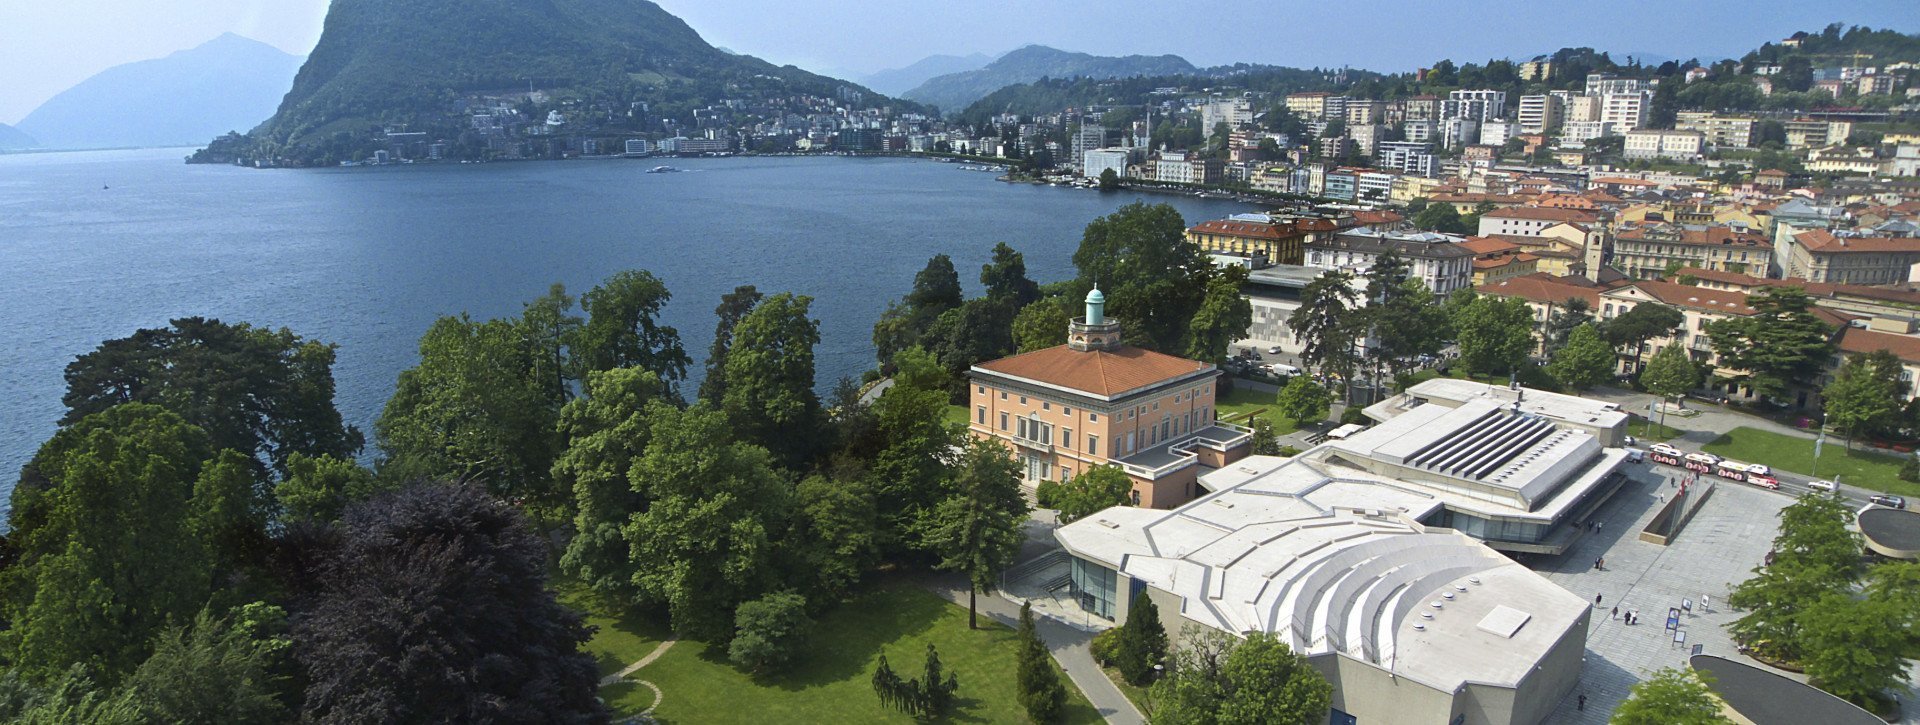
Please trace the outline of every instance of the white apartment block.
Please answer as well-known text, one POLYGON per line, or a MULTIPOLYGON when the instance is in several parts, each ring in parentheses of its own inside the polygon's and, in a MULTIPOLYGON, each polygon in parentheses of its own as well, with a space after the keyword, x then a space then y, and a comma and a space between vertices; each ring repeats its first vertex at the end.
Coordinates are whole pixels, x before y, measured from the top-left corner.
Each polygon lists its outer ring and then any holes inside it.
POLYGON ((1642 127, 1645 122, 1647 108, 1650 104, 1651 92, 1639 91, 1628 93, 1610 93, 1600 96, 1600 121, 1612 124, 1615 129, 1630 130, 1642 127))
POLYGON ((1381 142, 1374 160, 1377 167, 1397 171, 1404 174, 1425 177, 1433 177, 1437 175, 1439 166, 1437 159, 1433 156, 1431 144, 1422 142, 1407 141, 1381 142))
POLYGON ((1516 117, 1522 132, 1532 134, 1544 133, 1560 124, 1561 108, 1558 100, 1550 95, 1524 95, 1520 99, 1516 117))
POLYGON ((1447 118, 1440 123, 1437 136, 1442 146, 1446 148, 1459 148, 1480 143, 1481 134, 1479 122, 1473 119, 1463 118, 1447 118))
POLYGON ((1709 112, 1693 111, 1681 111, 1676 116, 1676 130, 1700 132, 1708 145, 1724 148, 1747 148, 1751 146, 1752 133, 1756 125, 1756 118, 1721 116, 1709 112))
POLYGON ((1214 98, 1201 107, 1204 132, 1210 134, 1218 123, 1225 122, 1235 128, 1251 123, 1253 114, 1250 100, 1244 97, 1237 98, 1214 98))
POLYGON ((1376 152, 1379 141, 1384 132, 1384 126, 1368 124, 1366 125, 1350 125, 1347 132, 1347 136, 1355 145, 1359 154, 1365 156, 1373 156, 1376 152))
POLYGON ((1484 145, 1501 146, 1521 131, 1519 124, 1503 121, 1487 121, 1480 126, 1479 143, 1484 145))
POLYGON ((1118 177, 1128 176, 1128 164, 1130 160, 1130 150, 1121 148, 1105 148, 1085 151, 1081 170, 1084 177, 1097 179, 1102 176, 1103 172, 1109 169, 1113 170, 1118 177))
POLYGON ((1563 122, 1586 122, 1599 120, 1600 110, 1600 99, 1594 96, 1578 95, 1566 95, 1564 101, 1561 115, 1563 122))
POLYGON ((1506 117, 1507 95, 1504 91, 1488 90, 1457 90, 1451 92, 1446 100, 1442 102, 1441 112, 1442 118, 1465 118, 1483 122, 1492 119, 1506 117))
POLYGON ((1561 126, 1560 145, 1564 147, 1582 147, 1586 142, 1603 136, 1612 135, 1614 131, 1613 125, 1603 121, 1568 121, 1561 126))
POLYGON ((1628 159, 1665 159, 1685 161, 1695 160, 1702 156, 1705 136, 1698 131, 1680 130, 1633 130, 1625 134, 1623 154, 1628 159))
POLYGON ((1611 94, 1623 94, 1638 93, 1644 90, 1643 81, 1636 79, 1619 78, 1610 74, 1600 73, 1592 73, 1587 76, 1585 87, 1585 94, 1592 96, 1603 96, 1611 94))

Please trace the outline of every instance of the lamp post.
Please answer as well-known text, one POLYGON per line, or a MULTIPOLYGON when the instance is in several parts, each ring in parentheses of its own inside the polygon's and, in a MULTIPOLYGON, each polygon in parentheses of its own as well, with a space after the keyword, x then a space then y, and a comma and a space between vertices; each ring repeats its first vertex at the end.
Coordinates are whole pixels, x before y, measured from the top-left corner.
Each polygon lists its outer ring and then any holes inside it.
POLYGON ((1817 480, 1818 476, 1817 474, 1818 462, 1824 441, 1826 429, 1827 413, 1823 409, 1819 432, 1815 441, 1812 465, 1810 475, 1817 480))

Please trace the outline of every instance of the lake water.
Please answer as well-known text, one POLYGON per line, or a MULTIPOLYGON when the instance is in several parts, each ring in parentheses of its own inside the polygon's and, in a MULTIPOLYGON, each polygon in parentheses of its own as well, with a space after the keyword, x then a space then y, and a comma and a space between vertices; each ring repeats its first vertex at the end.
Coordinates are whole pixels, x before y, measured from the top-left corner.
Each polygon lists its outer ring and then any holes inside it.
MULTIPOLYGON (((658 161, 621 160, 268 171, 181 164, 185 149, 62 154, 0 155, 0 411, 0 506, 24 462, 53 431, 60 414, 65 364, 103 341, 193 315, 278 327, 340 346, 335 372, 342 415, 369 433, 401 370, 415 364, 417 339, 437 316, 465 312, 481 318, 512 315, 558 280, 577 295, 619 269, 646 268, 663 279, 675 295, 665 314, 699 367, 710 342, 718 297, 740 284, 810 295, 822 327, 816 374, 822 389, 872 366, 870 326, 934 253, 950 254, 972 294, 991 247, 1003 240, 1025 254, 1030 276, 1044 283, 1073 276, 1071 257, 1086 223, 1138 198, 1132 194, 998 183, 988 174, 920 160, 820 158, 674 160, 687 174, 646 174, 658 161)), ((1245 204, 1147 195, 1145 200, 1172 202, 1190 222, 1250 210, 1245 204)))

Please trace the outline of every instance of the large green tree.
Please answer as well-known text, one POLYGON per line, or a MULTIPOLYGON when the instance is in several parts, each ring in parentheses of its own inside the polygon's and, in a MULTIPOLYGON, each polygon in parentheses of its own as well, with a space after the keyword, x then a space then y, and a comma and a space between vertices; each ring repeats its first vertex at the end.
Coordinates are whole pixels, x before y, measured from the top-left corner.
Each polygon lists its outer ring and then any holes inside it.
POLYGON ((1332 396, 1326 389, 1306 376, 1301 375, 1293 377, 1280 391, 1276 400, 1276 411, 1302 425, 1324 421, 1330 410, 1332 396))
POLYGON ((717 319, 714 339, 709 349, 709 354, 705 362, 705 372, 697 394, 698 399, 717 406, 723 401, 726 387, 725 366, 731 349, 734 328, 761 302, 764 296, 752 285, 742 285, 723 295, 715 313, 717 319))
POLYGON ((173 320, 168 328, 139 330, 127 338, 109 340, 67 366, 64 426, 129 401, 164 406, 206 433, 215 449, 233 449, 265 460, 281 471, 291 453, 350 456, 361 448, 365 440, 358 430, 344 424, 333 403, 335 346, 301 338, 286 329, 273 330, 194 317, 173 320))
POLYGON ((1525 302, 1518 298, 1480 296, 1459 309, 1451 321, 1458 339, 1461 364, 1470 372, 1489 374, 1507 373, 1517 370, 1526 360, 1533 346, 1533 313, 1525 302))
POLYGON ((1799 616, 1804 653, 1801 661, 1813 685, 1868 709, 1883 709, 1889 690, 1905 689, 1909 658, 1915 654, 1916 634, 1906 627, 1912 623, 1914 614, 1903 606, 1911 602, 1857 597, 1849 593, 1831 593, 1806 608, 1799 616))
POLYGON ((1287 324, 1294 337, 1303 342, 1300 357, 1303 365, 1322 375, 1339 375, 1344 379, 1350 380, 1357 361, 1355 346, 1363 329, 1355 323, 1359 316, 1355 311, 1359 303, 1359 294, 1354 288, 1354 277, 1346 270, 1332 270, 1319 275, 1303 289, 1300 306, 1289 318, 1287 324))
POLYGON ((1773 657, 1798 661, 1807 651, 1802 631, 1803 614, 1827 596, 1848 592, 1860 570, 1861 545, 1859 536, 1852 528, 1852 513, 1842 498, 1812 491, 1780 511, 1780 530, 1774 541, 1772 562, 1754 570, 1755 576, 1734 587, 1728 602, 1746 613, 1728 627, 1739 640, 1773 657))
POLYGON ((573 313, 575 299, 567 293, 563 284, 554 283, 547 294, 525 305, 519 323, 519 328, 529 349, 533 368, 532 377, 550 400, 567 400, 572 394, 571 382, 579 376, 571 347, 580 335, 583 320, 573 313))
POLYGON ((964 301, 960 280, 951 259, 944 253, 932 257, 924 268, 916 274, 911 291, 899 301, 891 304, 874 327, 873 340, 879 362, 885 365, 901 350, 920 343, 922 336, 930 325, 945 312, 959 307, 964 301))
POLYGON ((1775 287, 1748 299, 1755 312, 1752 316, 1733 317, 1708 324, 1707 332, 1721 367, 1742 372, 1735 379, 1750 386, 1756 394, 1770 398, 1781 397, 1794 387, 1808 385, 1824 371, 1834 352, 1833 329, 1810 312, 1811 301, 1804 291, 1797 288, 1775 287))
POLYGON ((644 508, 645 500, 630 476, 635 462, 645 453, 651 430, 648 405, 661 397, 662 385, 656 374, 635 367, 588 373, 583 396, 568 403, 560 415, 559 426, 567 441, 567 449, 554 463, 552 473, 557 485, 572 492, 575 529, 559 562, 563 571, 602 593, 631 597, 633 558, 622 530, 632 516, 644 508))
POLYGON ((1639 381, 1647 391, 1660 397, 1666 403, 1682 397, 1700 385, 1700 370, 1688 357, 1681 345, 1668 345, 1663 347, 1654 355, 1640 375, 1639 381))
POLYGON ((1420 229, 1449 234, 1468 234, 1473 233, 1452 203, 1429 203, 1414 216, 1412 223, 1420 229))
POLYGON ((1044 298, 1023 307, 1013 320, 1013 335, 1016 346, 1016 352, 1025 353, 1057 346, 1065 341, 1070 320, 1068 313, 1061 300, 1054 298, 1044 298))
POLYGON ((1167 676, 1154 684, 1155 722, 1176 725, 1317 725, 1327 720, 1333 688, 1306 660, 1273 634, 1255 632, 1240 640, 1224 633, 1204 632, 1194 635, 1177 649, 1167 676))
POLYGON ((1045 645, 1038 634, 1030 603, 1022 604, 1017 634, 1017 676, 1018 695, 1021 705, 1033 722, 1045 724, 1057 721, 1063 713, 1067 697, 1067 693, 1045 645))
POLYGON ((1896 424, 1902 412, 1902 402, 1907 396, 1908 384, 1900 378, 1904 369, 1898 357, 1885 349, 1868 354, 1849 356, 1822 391, 1827 423, 1835 426, 1847 436, 1849 445, 1855 436, 1880 432, 1896 424))
POLYGON ((1059 484, 1053 495, 1053 507, 1057 509, 1059 522, 1063 524, 1070 523, 1111 507, 1125 505, 1129 502, 1133 484, 1131 478, 1116 466, 1107 465, 1088 469, 1068 480, 1059 484))
POLYGON ((734 328, 732 349, 726 363, 726 390, 721 406, 739 439, 770 450, 779 464, 794 469, 805 468, 819 450, 826 427, 824 410, 815 391, 814 350, 820 339, 819 323, 807 316, 813 298, 783 293, 767 297, 734 328))
POLYGON ((1580 297, 1570 297, 1553 309, 1543 327, 1541 336, 1543 352, 1549 357, 1567 342, 1573 330, 1593 321, 1590 302, 1580 297))
POLYGON ((230 616, 217 616, 203 609, 190 623, 169 627, 154 638, 152 655, 131 674, 125 686, 151 722, 186 723, 233 723, 247 725, 270 725, 289 721, 288 707, 283 700, 288 687, 291 643, 285 632, 285 613, 277 607, 258 602, 230 616))
POLYGON ((482 482, 498 496, 549 502, 561 498, 549 484, 551 463, 564 445, 555 426, 562 400, 550 396, 550 389, 538 375, 537 354, 525 343, 519 324, 504 320, 477 322, 464 315, 437 319, 419 342, 420 363, 401 373, 396 389, 375 425, 379 447, 384 455, 380 472, 391 481, 450 480, 482 482))
POLYGON ((1155 668, 1166 657, 1169 644, 1165 628, 1160 619, 1157 606, 1146 590, 1142 590, 1133 600, 1128 610, 1126 623, 1120 628, 1114 648, 1116 666, 1127 681, 1137 686, 1149 684, 1155 673, 1155 668))
POLYGON ((1617 316, 1605 321, 1600 328, 1603 337, 1616 348, 1628 353, 1636 363, 1640 359, 1646 344, 1650 340, 1673 336, 1685 322, 1684 314, 1674 307, 1654 302, 1642 302, 1617 316))
POLYGON ((939 558, 937 568, 962 574, 969 583, 969 628, 977 628, 976 596, 983 591, 992 592, 1000 574, 1013 564, 1023 538, 1021 528, 1030 511, 1018 477, 1019 465, 1005 446, 996 440, 971 438, 961 451, 951 495, 937 505, 922 526, 922 546, 939 558))
POLYGON ((785 573, 779 565, 780 547, 789 532, 794 510, 792 488, 775 473, 769 453, 757 446, 735 441, 727 416, 700 404, 683 411, 658 400, 648 404, 649 444, 629 475, 638 493, 648 504, 631 518, 623 530, 631 551, 632 579, 643 600, 666 604, 673 628, 690 636, 711 641, 726 641, 733 625, 735 607, 777 589, 785 573))
POLYGON ((985 289, 987 299, 1017 310, 1040 299, 1039 285, 1027 277, 1024 256, 1002 241, 993 248, 989 262, 982 267, 980 280, 985 289))
POLYGON ((1215 270, 1207 280, 1204 295, 1188 326, 1188 345, 1184 355, 1191 359, 1212 362, 1225 361, 1233 342, 1245 338, 1252 324, 1252 304, 1241 292, 1248 279, 1248 270, 1236 265, 1215 270))
POLYGON ((910 533, 948 494, 954 474, 949 452, 963 442, 962 433, 944 417, 948 407, 944 369, 930 368, 926 352, 913 347, 895 356, 895 367, 903 372, 922 371, 896 376, 896 383, 873 406, 877 421, 876 430, 880 446, 869 465, 866 478, 880 524, 877 530, 883 550, 899 553, 916 539, 910 533))
POLYGON ((306 456, 297 454, 288 460, 288 476, 273 489, 284 522, 314 520, 324 523, 336 520, 351 504, 397 486, 390 481, 382 482, 370 471, 351 460, 329 456, 306 456))
POLYGON ((1580 391, 1600 384, 1611 378, 1615 360, 1614 349, 1603 340, 1593 325, 1589 323, 1576 328, 1568 337, 1566 344, 1556 351, 1547 367, 1548 373, 1569 390, 1580 391))
POLYGON ((605 370, 623 367, 637 367, 654 373, 670 387, 683 379, 690 361, 682 346, 677 329, 660 323, 659 316, 672 296, 665 284, 651 273, 643 270, 630 270, 616 273, 581 297, 580 304, 588 316, 585 326, 579 331, 574 349, 585 370, 605 370))
POLYGON ((1627 699, 1616 708, 1610 721, 1614 725, 1731 725, 1731 721, 1723 716, 1720 702, 1710 688, 1711 676, 1689 668, 1666 668, 1656 672, 1649 679, 1633 684, 1627 699))
POLYGON ((1072 260, 1079 272, 1079 291, 1098 285, 1107 296, 1107 314, 1124 322, 1127 341, 1171 354, 1183 351, 1189 325, 1205 296, 1211 267, 1197 247, 1185 240, 1186 225, 1177 210, 1166 204, 1151 205, 1135 202, 1088 224, 1072 260))

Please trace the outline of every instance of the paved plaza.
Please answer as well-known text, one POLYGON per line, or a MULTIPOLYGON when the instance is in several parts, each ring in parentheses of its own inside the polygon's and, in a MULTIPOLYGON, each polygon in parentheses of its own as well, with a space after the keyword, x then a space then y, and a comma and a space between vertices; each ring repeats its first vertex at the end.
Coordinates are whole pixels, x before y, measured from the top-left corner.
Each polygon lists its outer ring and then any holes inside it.
MULTIPOLYGON (((1693 645, 1702 645, 1704 652, 1752 664, 1759 663, 1738 653, 1725 627, 1741 615, 1725 605, 1729 590, 1761 563, 1777 531, 1777 513, 1792 501, 1787 496, 1732 482, 1721 482, 1669 547, 1640 541, 1638 534, 1673 490, 1665 477, 1679 474, 1672 469, 1636 467, 1634 478, 1595 516, 1601 530, 1588 533, 1566 555, 1525 557, 1521 561, 1563 587, 1591 601, 1596 595, 1603 598, 1591 623, 1581 684, 1564 700, 1547 722, 1558 724, 1602 724, 1635 683, 1664 667, 1684 667, 1693 645), (1673 632, 1665 627, 1669 610, 1690 599, 1693 611, 1680 613, 1679 622, 1686 644, 1675 644, 1673 632), (1641 622, 1630 627, 1610 614, 1617 605, 1622 613, 1637 609, 1641 622), (1585 711, 1577 709, 1578 695, 1586 694, 1585 711), (1605 570, 1595 570, 1594 559, 1604 557, 1605 570)), ((1904 723, 1920 723, 1913 707, 1908 707, 1904 723)), ((1916 702, 1914 689, 1901 697, 1906 704, 1916 702)), ((1802 681, 1804 676, 1782 673, 1802 681)))

